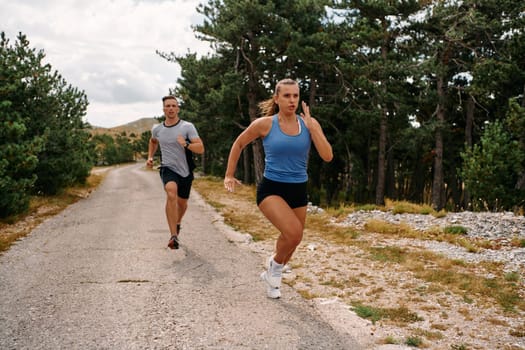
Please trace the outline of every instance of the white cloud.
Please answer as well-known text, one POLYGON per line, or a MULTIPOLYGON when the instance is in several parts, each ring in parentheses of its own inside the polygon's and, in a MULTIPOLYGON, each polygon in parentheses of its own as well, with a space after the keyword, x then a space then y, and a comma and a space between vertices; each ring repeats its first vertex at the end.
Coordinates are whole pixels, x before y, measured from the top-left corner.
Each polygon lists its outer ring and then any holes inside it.
POLYGON ((208 43, 197 40, 191 26, 202 21, 195 9, 202 0, 93 0, 89 1, 69 0, 0 0, 0 28, 14 42, 19 31, 27 36, 31 46, 45 51, 48 62, 72 85, 85 91, 90 103, 86 120, 93 125, 111 127, 144 117, 160 115, 161 111, 160 98, 173 88, 180 73, 180 67, 174 63, 169 62, 157 55, 156 50, 182 55, 189 52, 208 53, 208 43))

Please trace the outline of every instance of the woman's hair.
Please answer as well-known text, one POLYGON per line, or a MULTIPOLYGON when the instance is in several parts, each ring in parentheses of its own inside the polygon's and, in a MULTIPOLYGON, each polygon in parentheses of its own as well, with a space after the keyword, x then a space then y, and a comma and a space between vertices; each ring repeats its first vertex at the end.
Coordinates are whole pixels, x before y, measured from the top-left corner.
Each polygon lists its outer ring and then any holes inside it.
POLYGON ((286 78, 281 80, 276 84, 273 96, 270 98, 259 103, 258 106, 261 112, 261 116, 270 116, 274 115, 277 111, 278 106, 274 101, 274 97, 279 95, 280 89, 282 85, 296 85, 298 84, 294 79, 286 78))

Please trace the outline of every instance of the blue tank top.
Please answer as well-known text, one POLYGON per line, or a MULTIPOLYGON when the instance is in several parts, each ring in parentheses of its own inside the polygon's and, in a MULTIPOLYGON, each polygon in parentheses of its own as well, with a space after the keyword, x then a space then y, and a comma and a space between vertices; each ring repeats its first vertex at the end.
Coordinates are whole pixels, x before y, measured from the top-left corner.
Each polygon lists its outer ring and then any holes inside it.
POLYGON ((272 125, 270 131, 262 140, 265 154, 265 164, 264 177, 274 181, 289 183, 302 183, 307 181, 307 167, 308 159, 311 143, 311 136, 302 119, 297 115, 300 127, 300 132, 296 135, 287 135, 280 129, 277 114, 272 117, 272 125))

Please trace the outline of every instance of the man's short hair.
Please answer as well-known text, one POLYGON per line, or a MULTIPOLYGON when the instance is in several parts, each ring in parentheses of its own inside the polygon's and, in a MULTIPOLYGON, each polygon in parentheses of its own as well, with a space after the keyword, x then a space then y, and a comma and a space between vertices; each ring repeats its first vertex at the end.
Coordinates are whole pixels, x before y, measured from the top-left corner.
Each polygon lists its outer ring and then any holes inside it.
POLYGON ((178 101, 175 96, 171 95, 167 95, 167 96, 162 97, 162 101, 164 104, 165 100, 172 99, 176 100, 178 103, 178 101))

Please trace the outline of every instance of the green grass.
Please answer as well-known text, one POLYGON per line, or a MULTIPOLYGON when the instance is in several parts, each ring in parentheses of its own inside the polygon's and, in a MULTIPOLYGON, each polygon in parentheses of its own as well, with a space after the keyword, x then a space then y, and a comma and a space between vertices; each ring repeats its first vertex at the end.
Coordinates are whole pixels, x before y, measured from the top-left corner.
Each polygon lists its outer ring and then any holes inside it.
POLYGON ((405 344, 409 346, 415 347, 419 347, 423 345, 423 341, 421 338, 413 336, 406 338, 405 344))
POLYGON ((467 234, 467 230, 465 227, 461 226, 447 226, 444 228, 444 232, 449 234, 460 235, 465 235, 467 234))
POLYGON ((359 302, 352 302, 353 310, 359 317, 370 320, 374 324, 378 321, 382 319, 387 319, 395 323, 400 324, 406 324, 416 322, 424 320, 415 313, 411 311, 406 307, 388 308, 384 308, 374 307, 369 305, 365 305, 359 302))
POLYGON ((519 272, 515 271, 511 271, 513 272, 509 272, 505 273, 504 278, 506 281, 511 282, 517 282, 520 280, 520 276, 519 272))
POLYGON ((460 344, 456 345, 451 345, 451 350, 468 350, 468 347, 464 344, 460 344))
POLYGON ((370 249, 371 257, 373 260, 385 262, 403 263, 406 258, 406 250, 402 248, 394 246, 387 246, 385 247, 371 247, 370 249))

